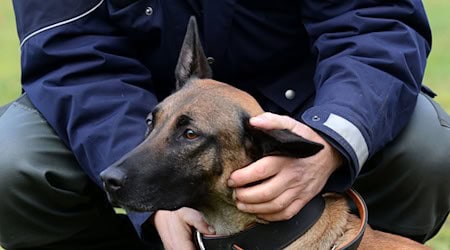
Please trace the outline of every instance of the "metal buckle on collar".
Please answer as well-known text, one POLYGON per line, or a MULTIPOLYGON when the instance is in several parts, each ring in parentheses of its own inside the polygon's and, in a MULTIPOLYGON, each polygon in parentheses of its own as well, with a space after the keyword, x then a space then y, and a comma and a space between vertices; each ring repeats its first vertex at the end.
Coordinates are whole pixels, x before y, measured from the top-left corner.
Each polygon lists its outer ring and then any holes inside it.
POLYGON ((196 229, 195 235, 196 235, 195 239, 196 239, 197 246, 198 246, 200 250, 206 250, 205 246, 204 245, 201 233, 197 230, 196 229))
MULTIPOLYGON (((199 250, 206 250, 205 244, 204 244, 202 235, 199 231, 195 229, 195 242, 199 250)), ((245 250, 239 246, 235 244, 234 243, 231 250, 245 250)))

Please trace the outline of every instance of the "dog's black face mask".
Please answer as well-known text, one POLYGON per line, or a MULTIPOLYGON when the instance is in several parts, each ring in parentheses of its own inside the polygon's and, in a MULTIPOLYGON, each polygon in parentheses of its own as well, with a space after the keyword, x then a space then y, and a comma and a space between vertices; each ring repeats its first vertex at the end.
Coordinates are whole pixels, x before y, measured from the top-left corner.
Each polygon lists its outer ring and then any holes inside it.
MULTIPOLYGON (((322 145, 309 141, 288 131, 263 131, 257 130, 248 125, 249 114, 242 105, 242 99, 235 95, 241 95, 247 99, 247 94, 232 87, 212 80, 200 80, 212 76, 198 38, 195 20, 191 18, 176 70, 177 91, 159 104, 148 118, 148 134, 144 142, 106 170, 102 172, 101 177, 111 202, 128 209, 142 211, 152 211, 161 209, 174 210, 184 206, 198 208, 206 205, 209 196, 231 197, 231 191, 226 185, 226 181, 233 170, 240 168, 265 155, 274 154, 295 157, 305 157, 313 155, 322 149, 322 145)), ((247 100, 247 103, 257 102, 247 100)))
POLYGON ((206 162, 204 154, 212 155, 216 154, 214 140, 205 134, 199 135, 200 131, 191 129, 188 124, 182 124, 182 117, 175 128, 150 132, 146 140, 136 148, 102 173, 102 178, 111 201, 123 207, 140 211, 147 211, 161 209, 172 210, 184 206, 196 206, 198 199, 207 193, 209 184, 207 180, 211 180, 213 176, 220 174, 220 169, 211 169, 219 164, 215 162, 206 162))

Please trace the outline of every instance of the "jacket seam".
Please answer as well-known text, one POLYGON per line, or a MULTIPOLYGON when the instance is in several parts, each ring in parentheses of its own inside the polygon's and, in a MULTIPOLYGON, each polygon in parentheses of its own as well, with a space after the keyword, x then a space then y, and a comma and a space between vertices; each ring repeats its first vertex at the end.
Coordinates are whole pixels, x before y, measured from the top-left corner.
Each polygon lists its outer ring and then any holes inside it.
POLYGON ((70 18, 66 20, 55 23, 45 27, 39 29, 26 36, 20 44, 20 48, 22 48, 25 43, 30 39, 38 34, 51 29, 70 23, 80 19, 88 15, 97 9, 102 5, 105 0, 100 0, 98 4, 97 4, 92 8, 85 12, 77 16, 70 18))

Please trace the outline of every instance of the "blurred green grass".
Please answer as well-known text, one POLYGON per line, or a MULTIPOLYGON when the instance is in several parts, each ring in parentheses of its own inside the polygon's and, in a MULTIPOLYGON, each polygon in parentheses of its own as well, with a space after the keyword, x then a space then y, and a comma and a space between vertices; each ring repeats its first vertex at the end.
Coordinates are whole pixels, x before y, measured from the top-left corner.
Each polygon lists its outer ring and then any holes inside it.
MULTIPOLYGON (((425 0, 424 3, 428 13, 433 33, 433 49, 428 62, 424 83, 433 89, 438 95, 437 99, 446 110, 450 112, 450 46, 450 26, 448 10, 450 10, 450 0, 425 0)), ((17 97, 21 93, 20 82, 20 70, 19 59, 20 55, 19 44, 15 28, 15 23, 12 8, 12 4, 10 0, 2 1, 0 3, 0 101, 0 105, 7 103, 17 97)), ((437 250, 450 250, 450 220, 448 220, 439 234, 426 244, 437 250)))
POLYGON ((15 27, 15 22, 12 7, 12 1, 6 0, 7 1, 2 0, 0 3, 0 72, 0 105, 5 104, 19 95, 21 91, 20 84, 20 58, 19 43, 15 27))

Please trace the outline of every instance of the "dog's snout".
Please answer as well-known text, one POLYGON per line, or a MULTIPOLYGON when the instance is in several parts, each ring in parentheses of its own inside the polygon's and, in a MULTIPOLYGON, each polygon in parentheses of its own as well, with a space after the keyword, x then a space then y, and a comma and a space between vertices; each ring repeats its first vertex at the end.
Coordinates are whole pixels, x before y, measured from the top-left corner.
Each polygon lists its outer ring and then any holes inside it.
POLYGON ((100 176, 107 190, 117 191, 123 187, 125 182, 127 178, 124 172, 116 168, 108 169, 107 169, 100 174, 100 176))

